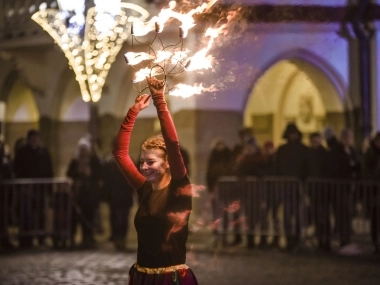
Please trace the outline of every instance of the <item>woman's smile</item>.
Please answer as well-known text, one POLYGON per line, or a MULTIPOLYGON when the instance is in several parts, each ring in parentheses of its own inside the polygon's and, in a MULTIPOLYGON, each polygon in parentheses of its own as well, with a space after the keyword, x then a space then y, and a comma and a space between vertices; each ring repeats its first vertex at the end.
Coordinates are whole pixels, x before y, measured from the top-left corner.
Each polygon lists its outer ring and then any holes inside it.
POLYGON ((169 167, 168 163, 166 159, 166 155, 164 151, 160 149, 144 149, 141 151, 140 162, 140 169, 141 173, 145 176, 148 181, 152 182, 159 181, 162 177, 168 171, 169 167))

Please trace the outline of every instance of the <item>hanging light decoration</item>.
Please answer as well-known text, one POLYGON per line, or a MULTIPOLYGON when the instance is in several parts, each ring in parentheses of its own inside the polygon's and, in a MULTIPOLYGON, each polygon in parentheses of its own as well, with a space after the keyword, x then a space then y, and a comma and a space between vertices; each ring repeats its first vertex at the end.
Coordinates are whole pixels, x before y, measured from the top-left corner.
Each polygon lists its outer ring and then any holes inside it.
POLYGON ((76 75, 76 79, 79 84, 83 100, 86 102, 96 102, 100 100, 103 87, 111 66, 122 46, 128 37, 131 25, 134 21, 144 21, 149 17, 149 13, 140 6, 130 3, 119 2, 121 0, 95 0, 95 7, 90 8, 85 13, 85 0, 58 0, 59 9, 47 9, 41 6, 39 11, 32 15, 32 19, 42 27, 54 40, 64 53, 69 62, 70 66, 76 75))

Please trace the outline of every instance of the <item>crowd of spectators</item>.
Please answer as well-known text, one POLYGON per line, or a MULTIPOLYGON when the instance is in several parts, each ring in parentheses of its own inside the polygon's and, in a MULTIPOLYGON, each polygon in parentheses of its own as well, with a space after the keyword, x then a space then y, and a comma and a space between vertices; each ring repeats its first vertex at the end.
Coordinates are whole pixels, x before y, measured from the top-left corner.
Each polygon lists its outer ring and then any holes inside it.
MULTIPOLYGON (((27 191, 5 191, 5 188, 0 190, 0 250, 5 249, 28 248, 52 245, 57 248, 93 248, 97 245, 93 236, 101 230, 99 207, 102 200, 109 204, 110 214, 111 235, 109 239, 119 251, 126 249, 126 239, 129 226, 129 214, 134 201, 133 190, 123 177, 114 160, 112 155, 108 154, 103 158, 99 157, 95 148, 94 143, 89 135, 85 135, 78 142, 76 150, 66 169, 66 176, 71 179, 71 188, 68 193, 54 192, 53 187, 43 188, 32 188, 27 191), (53 221, 54 226, 65 224, 69 237, 57 234, 54 228, 52 236, 47 236, 46 224, 47 206, 53 210, 53 221), (10 239, 8 232, 10 227, 17 228, 17 237, 10 239), (76 234, 80 228, 81 235, 76 234), (68 205, 62 208, 62 203, 68 205), (78 242, 77 236, 81 237, 78 242)), ((37 178, 50 179, 54 177, 51 155, 47 148, 43 145, 39 131, 32 129, 27 132, 26 138, 21 138, 16 142, 14 150, 14 159, 11 158, 2 139, 0 140, 1 168, 0 180, 37 178)))
MULTIPOLYGON (((260 145, 256 139, 252 128, 243 128, 238 132, 239 142, 231 148, 222 138, 216 141, 209 154, 206 175, 206 182, 213 208, 215 208, 215 194, 220 176, 234 176, 240 177, 290 176, 304 180, 308 177, 343 179, 356 179, 380 180, 380 131, 366 141, 360 149, 353 146, 353 132, 349 129, 343 129, 338 137, 330 127, 323 132, 310 133, 307 141, 294 123, 289 123, 283 133, 284 142, 276 148, 273 142, 269 140, 260 145)), ((102 199, 109 203, 111 232, 110 240, 117 249, 125 249, 128 229, 129 214, 133 203, 133 192, 118 169, 112 155, 108 154, 103 159, 98 156, 90 137, 85 136, 78 143, 76 152, 66 169, 66 175, 73 181, 71 194, 69 198, 72 203, 71 238, 67 240, 52 237, 53 245, 57 247, 76 246, 91 248, 95 247, 94 234, 97 230, 99 204, 102 199), (82 238, 80 244, 75 244, 74 237, 79 224, 81 228, 82 238)), ((0 180, 15 178, 53 178, 53 170, 51 158, 48 150, 43 145, 38 131, 30 129, 25 138, 18 139, 14 147, 15 158, 12 160, 2 139, 0 139, 0 180)), ((46 243, 46 234, 33 236, 21 234, 31 229, 33 222, 26 211, 20 211, 28 197, 15 202, 12 195, 5 195, 5 191, 0 191, 0 199, 3 205, 11 205, 11 207, 0 207, 0 216, 5 218, 0 219, 0 248, 7 249, 16 247, 27 248, 46 243), (17 227, 20 234, 16 245, 10 242, 6 234, 8 225, 17 227)), ((39 205, 46 205, 50 200, 55 201, 50 190, 46 195, 34 195, 35 201, 27 202, 41 226, 45 224, 46 213, 38 209, 39 205)), ((349 225, 350 219, 344 219, 339 221, 342 232, 340 241, 342 246, 350 242, 349 225)), ((243 241, 238 222, 235 222, 236 232, 232 244, 238 244, 243 241)), ((247 247, 253 247, 253 235, 247 235, 247 247)), ((379 217, 373 214, 371 227, 377 226, 379 217)), ((319 245, 323 248, 329 247, 328 240, 320 240, 319 245)), ((372 240, 378 240, 377 229, 372 229, 372 240)), ((188 169, 188 153, 182 148, 188 169)), ((242 213, 237 210, 234 214, 237 221, 242 213)), ((284 217, 285 222, 292 217, 284 217)))
MULTIPOLYGON (((211 150, 208 161, 206 177, 207 185, 212 201, 216 191, 218 178, 222 176, 235 176, 240 177, 253 176, 257 177, 272 176, 296 177, 302 181, 309 177, 315 177, 331 179, 355 179, 380 180, 380 131, 368 139, 369 143, 362 149, 354 147, 353 132, 349 129, 343 129, 338 137, 334 133, 333 129, 327 128, 322 132, 310 133, 306 144, 301 132, 294 123, 289 123, 283 133, 284 142, 275 148, 272 141, 266 141, 261 145, 259 145, 251 128, 244 128, 239 131, 239 143, 230 149, 224 139, 219 139, 211 150)), ((349 212, 341 215, 342 219, 336 221, 339 225, 341 246, 347 245, 350 241, 350 225, 349 212)), ((241 213, 236 211, 233 218, 236 231, 232 245, 239 244, 242 240, 239 222, 241 213)), ((329 249, 329 241, 320 241, 319 247, 329 249)), ((252 235, 247 235, 247 247, 253 247, 252 235)), ((290 223, 293 217, 287 217, 285 211, 284 223, 290 223)), ((287 236, 288 244, 300 242, 287 236)), ((339 209, 342 213, 348 205, 339 205, 339 209)), ((333 208, 343 201, 333 201, 333 208)), ((372 217, 372 225, 377 225, 375 219, 379 217, 372 217)), ((371 233, 378 233, 374 228, 371 233)), ((377 241, 377 236, 372 238, 377 241)))

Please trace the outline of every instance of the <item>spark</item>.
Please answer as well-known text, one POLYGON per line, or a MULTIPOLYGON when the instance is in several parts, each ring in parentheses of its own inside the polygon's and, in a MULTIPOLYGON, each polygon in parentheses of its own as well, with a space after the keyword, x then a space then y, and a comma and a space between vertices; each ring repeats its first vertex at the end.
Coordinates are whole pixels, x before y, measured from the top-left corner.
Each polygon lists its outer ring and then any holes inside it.
POLYGON ((176 195, 179 196, 183 195, 185 196, 196 197, 200 197, 200 192, 205 191, 206 187, 203 185, 190 184, 182 188, 179 188, 177 191, 176 195))
POLYGON ((241 209, 240 201, 236 200, 237 201, 234 201, 225 208, 225 212, 226 211, 230 213, 232 213, 236 212, 241 209))

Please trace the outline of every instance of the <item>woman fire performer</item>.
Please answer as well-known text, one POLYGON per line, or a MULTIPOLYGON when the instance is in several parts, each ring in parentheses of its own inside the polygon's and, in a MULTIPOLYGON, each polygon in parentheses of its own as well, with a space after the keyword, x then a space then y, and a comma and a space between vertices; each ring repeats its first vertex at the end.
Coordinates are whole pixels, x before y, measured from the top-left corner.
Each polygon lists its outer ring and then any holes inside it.
POLYGON ((130 139, 135 120, 139 112, 149 106, 150 96, 146 94, 138 96, 133 106, 129 109, 118 133, 113 153, 124 175, 132 187, 137 191, 140 203, 134 222, 137 231, 138 241, 137 261, 131 268, 129 272, 129 285, 167 285, 171 284, 192 285, 198 283, 192 270, 185 264, 186 258, 186 243, 188 235, 188 221, 192 206, 191 186, 181 154, 176 130, 167 106, 164 95, 165 83, 152 77, 147 79, 153 103, 156 108, 161 127, 162 135, 149 138, 142 145, 140 157, 140 173, 135 166, 129 154, 130 139))

